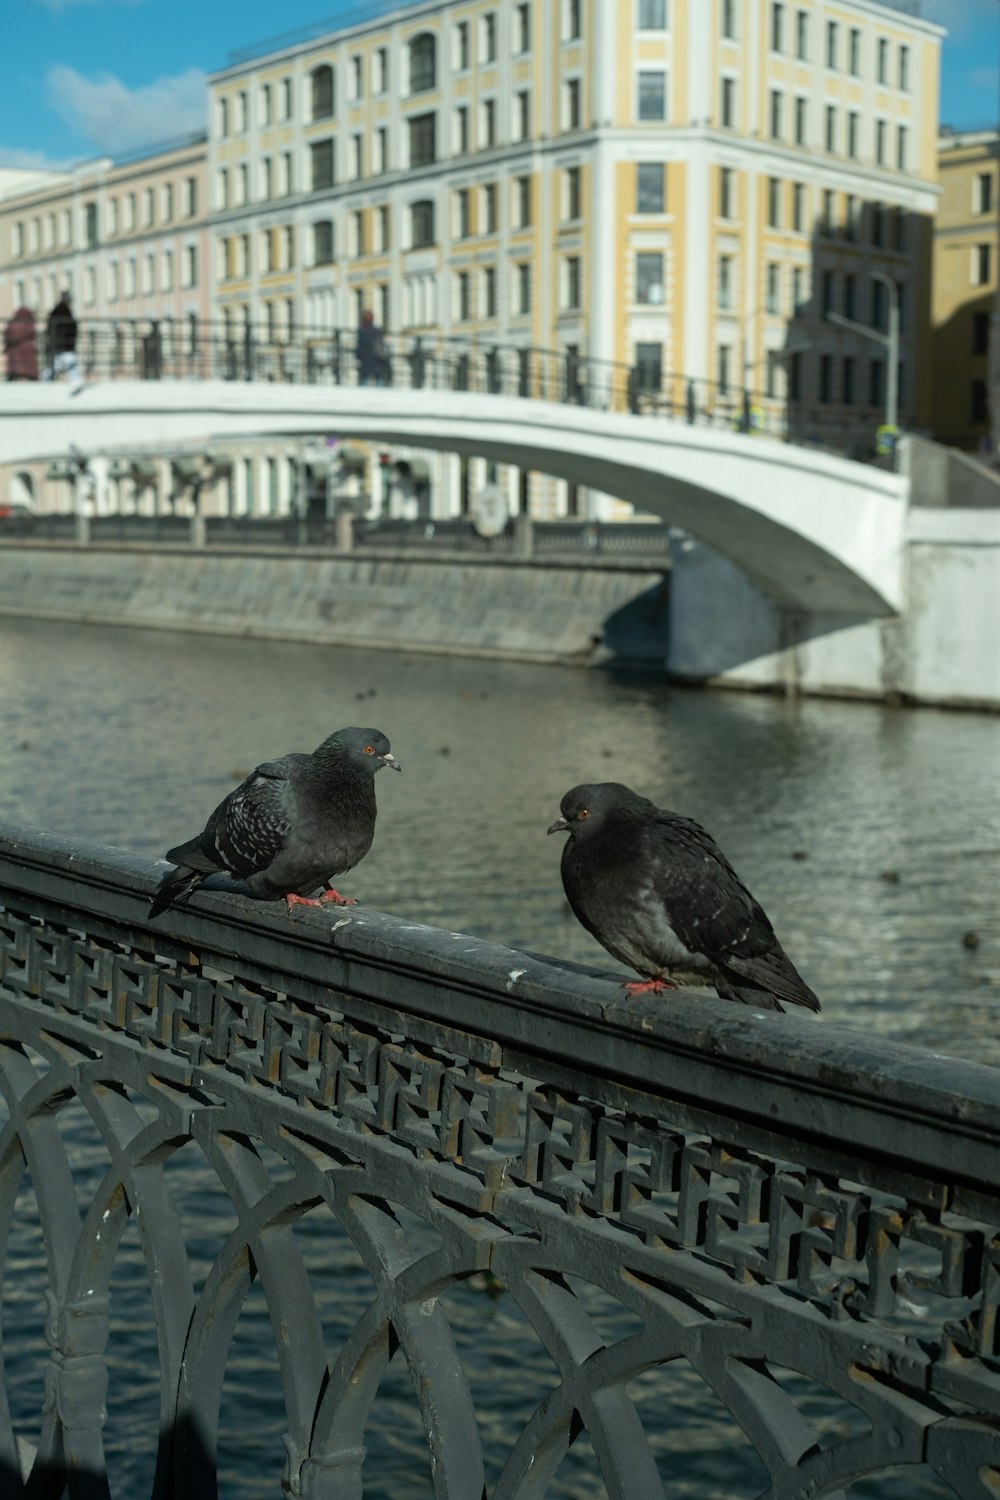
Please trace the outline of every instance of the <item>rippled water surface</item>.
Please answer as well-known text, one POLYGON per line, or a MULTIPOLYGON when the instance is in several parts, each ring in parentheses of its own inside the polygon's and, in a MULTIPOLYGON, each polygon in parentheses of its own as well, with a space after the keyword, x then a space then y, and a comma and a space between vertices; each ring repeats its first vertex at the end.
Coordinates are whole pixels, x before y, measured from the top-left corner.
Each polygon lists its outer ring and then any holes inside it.
MULTIPOLYGON (((1000 1065, 1000 717, 673 690, 658 681, 577 670, 0 619, 0 819, 129 847, 152 856, 197 831, 211 807, 256 763, 294 749, 308 750, 341 724, 376 725, 388 734, 405 774, 378 776, 379 823, 372 853, 344 884, 362 902, 402 916, 609 968, 614 964, 565 910, 558 870, 561 843, 544 835, 564 791, 579 781, 616 779, 705 823, 764 906, 791 956, 823 1001, 823 1019, 941 1051, 1000 1065)), ((449 1294, 449 1312, 479 1400, 490 1474, 555 1377, 511 1298, 492 1300, 464 1287, 449 1294)), ((253 1293, 238 1323, 223 1403, 222 1494, 253 1497, 278 1494, 283 1421, 264 1298, 253 1293)), ((140 1496, 150 1477, 146 1454, 157 1406, 152 1310, 133 1225, 124 1239, 114 1291, 109 1438, 117 1494, 140 1496)), ((656 1437, 671 1494, 716 1500, 759 1493, 765 1479, 752 1451, 695 1377, 678 1370, 645 1392, 644 1410, 678 1412, 656 1437)), ((16 1409, 31 1412, 41 1396, 42 1254, 30 1184, 24 1190, 7 1291, 6 1370, 16 1409)), ((406 1368, 395 1360, 380 1390, 369 1448, 377 1500, 425 1500, 432 1490, 406 1368)), ((331 1220, 295 1230, 325 1284, 320 1299, 334 1350, 371 1296, 367 1271, 331 1220)), ((171 1167, 171 1179, 197 1221, 203 1275, 232 1224, 232 1212, 190 1146, 171 1167)), ((79 1110, 65 1115, 83 1202, 103 1164, 103 1149, 79 1110)), ((602 1494, 585 1441, 575 1448, 552 1493, 573 1497, 602 1494)), ((851 1492, 876 1497, 943 1493, 915 1475, 902 1490, 877 1482, 851 1492)))

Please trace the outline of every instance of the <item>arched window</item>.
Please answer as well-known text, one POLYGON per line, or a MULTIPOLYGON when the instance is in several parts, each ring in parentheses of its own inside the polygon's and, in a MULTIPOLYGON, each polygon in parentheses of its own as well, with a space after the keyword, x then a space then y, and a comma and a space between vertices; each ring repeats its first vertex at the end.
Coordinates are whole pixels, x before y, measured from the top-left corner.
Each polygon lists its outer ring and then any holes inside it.
POLYGON ((423 248, 435 244, 435 206, 433 200, 421 200, 411 205, 410 213, 411 219, 411 248, 423 248))
POLYGON ((313 120, 329 118, 334 114, 334 88, 332 67, 326 63, 313 68, 311 75, 311 97, 312 105, 311 116, 313 120))
POLYGON ((414 37, 409 44, 409 77, 411 94, 433 89, 436 85, 436 38, 432 32, 424 32, 414 37))
POLYGON ((332 220, 324 220, 313 224, 313 265, 325 265, 331 263, 334 258, 334 241, 332 220))

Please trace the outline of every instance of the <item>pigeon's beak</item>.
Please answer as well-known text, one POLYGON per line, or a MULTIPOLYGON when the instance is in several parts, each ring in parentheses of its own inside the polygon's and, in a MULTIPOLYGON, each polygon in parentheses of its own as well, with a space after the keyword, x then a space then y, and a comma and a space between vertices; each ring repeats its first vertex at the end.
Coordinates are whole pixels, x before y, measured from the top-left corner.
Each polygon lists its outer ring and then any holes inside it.
POLYGON ((382 763, 401 773, 401 765, 389 751, 384 754, 377 757, 382 763))
POLYGON ((551 824, 547 830, 547 834, 550 834, 561 831, 566 831, 569 827, 569 821, 563 817, 559 817, 551 824))

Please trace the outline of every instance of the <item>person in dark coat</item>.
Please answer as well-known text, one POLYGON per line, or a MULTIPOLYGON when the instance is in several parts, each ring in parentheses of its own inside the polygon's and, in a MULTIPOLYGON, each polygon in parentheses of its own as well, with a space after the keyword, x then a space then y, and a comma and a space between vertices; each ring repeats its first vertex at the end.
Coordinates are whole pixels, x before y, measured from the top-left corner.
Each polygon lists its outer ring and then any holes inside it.
POLYGON ((386 361, 382 331, 375 325, 373 313, 367 309, 362 312, 361 323, 358 330, 355 352, 358 364, 359 383, 363 385, 380 384, 384 383, 386 361))
POLYGON ((57 379, 64 374, 70 381, 74 392, 82 387, 76 351, 77 339, 77 323, 71 308, 69 291, 64 291, 60 300, 51 311, 47 321, 47 345, 49 364, 45 379, 57 379))
POLYGON ((4 347, 6 359, 7 379, 11 381, 20 380, 38 380, 39 372, 35 317, 31 308, 21 305, 7 323, 4 335, 4 347))

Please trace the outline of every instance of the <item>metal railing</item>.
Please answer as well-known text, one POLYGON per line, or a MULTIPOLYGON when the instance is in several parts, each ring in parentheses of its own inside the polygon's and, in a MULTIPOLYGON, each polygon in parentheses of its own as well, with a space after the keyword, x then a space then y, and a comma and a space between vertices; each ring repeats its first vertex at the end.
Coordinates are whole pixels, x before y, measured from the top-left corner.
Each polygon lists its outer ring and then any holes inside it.
MULTIPOLYGON (((284 1417, 284 1493, 309 1500, 394 1494, 366 1443, 380 1420, 381 1383, 404 1364, 425 1445, 408 1457, 437 1497, 539 1500, 586 1432, 592 1469, 563 1493, 657 1500, 673 1490, 660 1471, 665 1393, 678 1367, 698 1375, 755 1449, 773 1498, 840 1496, 863 1477, 923 1464, 958 1496, 983 1500, 1000 1489, 1000 1073, 794 1017, 763 1015, 699 995, 636 1001, 596 973, 358 909, 289 919, 285 910, 209 889, 152 924, 147 905, 161 869, 126 853, 25 830, 0 835, 0 1080, 6 1112, 0 1160, 6 1383, 0 1395, 0 1468, 5 1494, 44 1493, 105 1494, 107 1373, 138 1303, 111 1310, 112 1283, 130 1220, 140 1225, 138 1273, 148 1279, 158 1404, 138 1445, 156 1456, 153 1495, 215 1495, 222 1392, 237 1322, 252 1289, 264 1296, 284 1417), (454 1322, 464 1289, 485 1275, 513 1310, 500 1354, 531 1399, 515 1422, 489 1409, 493 1370, 473 1381, 454 1322), (46 1281, 45 1345, 35 1383, 9 1377, 22 1278, 46 1281), (229 1224, 213 1254, 174 1159, 193 1141, 228 1199, 229 1224), (367 1266, 366 1293, 339 1341, 328 1343, 324 1297, 351 1244, 367 1266), (18 1189, 27 1178, 44 1248, 36 1264, 11 1254, 18 1189), (74 1111, 86 1119, 91 1188, 77 1193, 77 1162, 59 1125, 74 1111), (295 1232, 318 1213, 328 1224, 318 1265, 303 1254, 295 1232), (520 1328, 542 1363, 521 1357, 520 1328)), ((396 1382, 389 1421, 399 1433, 406 1386, 396 1382)), ((481 1316, 470 1335, 473 1353, 488 1335, 481 1316)))
MULTIPOLYGON (((247 324, 236 331, 221 321, 177 321, 133 320, 82 320, 78 323, 77 354, 84 379, 213 379, 355 386, 367 383, 395 388, 475 393, 551 401, 774 438, 837 451, 865 461, 875 459, 876 431, 882 419, 880 412, 778 399, 765 391, 587 356, 577 352, 430 333, 383 333, 377 356, 364 367, 358 361, 356 329, 321 331, 304 327, 282 336, 265 325, 247 324)), ((38 334, 40 368, 45 366, 44 333, 38 334)))

